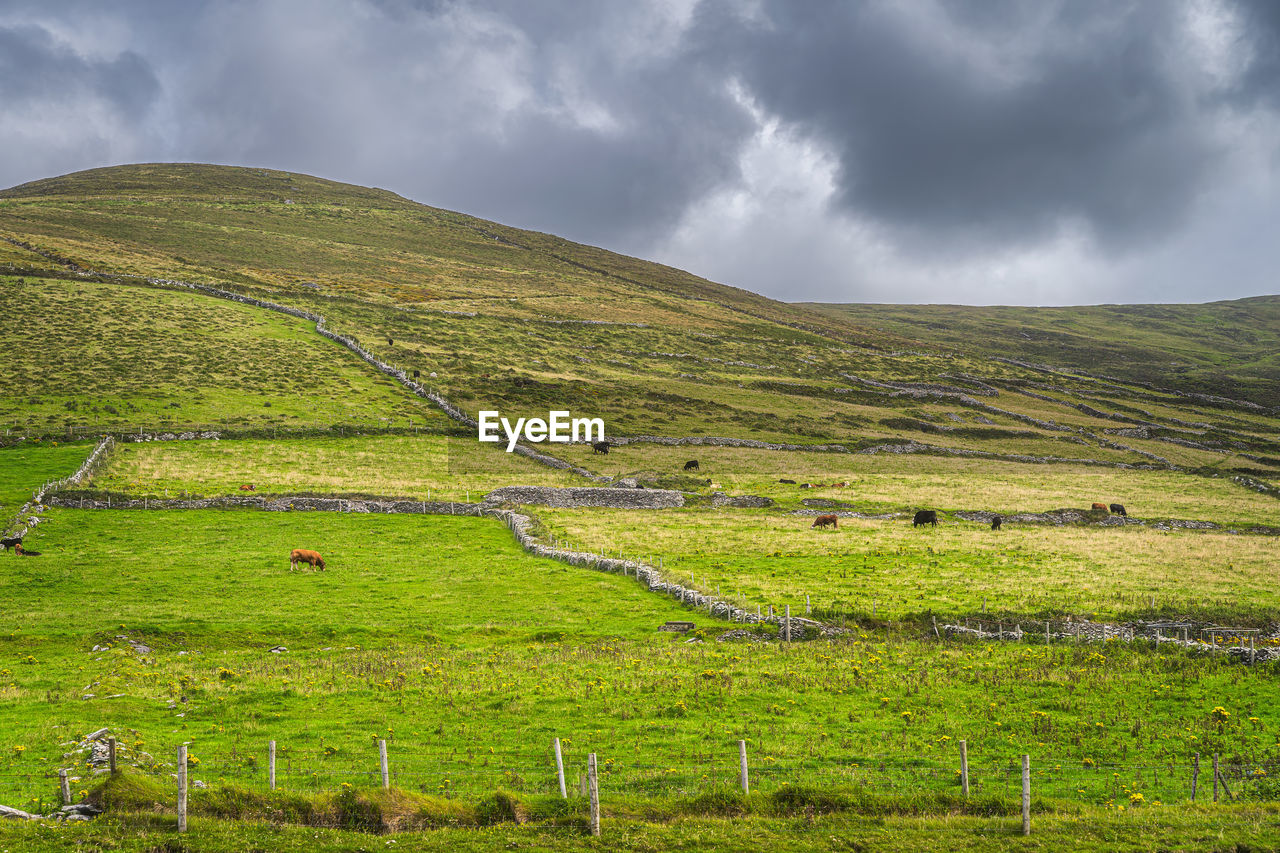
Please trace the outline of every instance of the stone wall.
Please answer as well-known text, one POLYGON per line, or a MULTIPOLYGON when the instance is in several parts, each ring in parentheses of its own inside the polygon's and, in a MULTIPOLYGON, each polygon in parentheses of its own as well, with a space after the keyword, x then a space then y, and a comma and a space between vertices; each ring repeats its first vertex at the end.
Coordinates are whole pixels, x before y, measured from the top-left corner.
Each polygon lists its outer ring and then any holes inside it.
POLYGON ((658 509, 674 508, 686 505, 684 493, 674 490, 595 487, 556 487, 510 486, 493 490, 484 497, 485 502, 491 504, 535 504, 559 508, 588 507, 658 509))

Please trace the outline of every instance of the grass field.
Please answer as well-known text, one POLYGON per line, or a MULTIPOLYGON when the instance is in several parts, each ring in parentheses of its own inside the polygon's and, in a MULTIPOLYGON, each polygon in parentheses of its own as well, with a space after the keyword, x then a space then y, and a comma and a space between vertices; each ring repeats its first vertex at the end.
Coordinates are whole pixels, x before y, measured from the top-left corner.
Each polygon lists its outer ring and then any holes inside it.
POLYGON ((1125 644, 1056 647, 932 642, 909 631, 856 633, 844 640, 783 646, 773 642, 694 643, 655 630, 664 620, 690 617, 708 631, 728 628, 643 591, 633 580, 525 557, 498 523, 482 519, 286 513, 58 511, 38 530, 43 557, 11 563, 0 592, 10 604, 0 625, 0 776, 23 802, 48 794, 44 769, 59 765, 67 738, 109 725, 133 751, 166 760, 179 742, 189 742, 206 781, 262 785, 262 744, 276 738, 284 751, 283 777, 291 790, 322 790, 368 778, 376 738, 389 739, 399 785, 419 791, 474 794, 502 786, 532 794, 551 792, 550 738, 562 737, 570 766, 579 767, 586 751, 600 751, 610 788, 647 796, 694 794, 734 785, 736 740, 750 742, 758 790, 857 783, 909 797, 954 790, 954 741, 968 739, 977 791, 986 796, 1003 792, 1011 759, 1028 750, 1040 757, 1037 780, 1045 792, 1083 802, 1114 803, 1126 787, 1173 801, 1187 784, 1181 774, 1149 769, 1183 765, 1193 751, 1225 753, 1234 767, 1277 759, 1276 664, 1245 668, 1219 657, 1125 644), (325 573, 288 573, 285 555, 294 544, 318 547, 330 561, 325 573), (139 655, 121 637, 146 643, 153 651, 139 655))
POLYGON ((26 502, 30 500, 34 491, 46 482, 64 477, 76 470, 93 449, 93 444, 86 442, 59 443, 54 440, 19 444, 0 448, 0 524, 7 523, 12 515, 26 502))
POLYGON ((1133 526, 1120 528, 1011 525, 996 533, 980 523, 946 521, 937 528, 913 528, 910 516, 887 520, 841 518, 838 530, 811 530, 812 518, 769 511, 687 509, 660 513, 631 510, 576 510, 536 508, 536 513, 550 533, 577 547, 661 558, 668 576, 738 601, 750 608, 788 605, 802 613, 806 594, 820 611, 870 614, 874 597, 879 616, 892 618, 932 611, 947 615, 978 614, 985 598, 991 611, 1019 614, 1050 613, 1113 617, 1150 612, 1150 595, 1162 614, 1211 613, 1266 622, 1280 604, 1275 582, 1275 538, 1210 531, 1167 531, 1133 526))
POLYGON ((666 475, 681 474, 688 459, 700 462, 695 476, 711 480, 711 488, 733 493, 766 495, 790 507, 810 498, 838 500, 864 512, 903 511, 927 508, 950 510, 989 510, 1007 514, 1073 507, 1087 508, 1095 501, 1124 504, 1133 516, 1143 518, 1176 518, 1280 525, 1280 501, 1245 489, 1227 479, 1195 476, 1170 471, 1134 470, 1067 464, 1023 464, 996 460, 917 454, 865 455, 704 446, 671 447, 653 444, 634 444, 612 449, 608 455, 593 455, 589 448, 578 446, 556 448, 560 457, 612 477, 646 471, 666 475), (799 489, 802 482, 824 487, 799 489), (795 484, 780 484, 781 479, 795 480, 795 484), (831 486, 843 481, 844 489, 831 486))
MULTIPOLYGON (((653 851, 658 850, 694 850, 712 853, 764 849, 784 838, 790 851, 860 850, 875 853, 937 849, 957 851, 1021 851, 1031 849, 1125 853, 1164 849, 1195 851, 1269 849, 1280 843, 1275 808, 1264 805, 1118 810, 1086 807, 1067 814, 1035 815, 1032 839, 1023 838, 1018 817, 922 816, 902 812, 871 816, 804 812, 803 805, 779 816, 685 817, 664 822, 640 818, 612 818, 606 793, 602 839, 592 839, 577 825, 500 825, 480 828, 437 828, 428 833, 408 833, 371 837, 365 833, 193 817, 181 849, 198 853, 235 853, 250 849, 329 852, 399 848, 426 851, 487 851, 504 849, 653 851)), ((173 831, 174 818, 161 815, 132 815, 123 820, 107 819, 58 827, 9 822, 0 826, 0 839, 10 850, 75 851, 98 848, 129 853, 154 853, 156 838, 173 831)))
POLYGON ((592 482, 560 469, 552 468, 471 438, 424 435, 278 440, 233 440, 121 445, 91 482, 92 487, 158 496, 188 493, 206 495, 239 494, 239 486, 252 483, 261 494, 282 494, 302 492, 353 493, 453 500, 473 499, 501 485, 583 486, 592 482))
POLYGON ((9 325, 5 349, 13 355, 0 362, 0 425, 54 434, 69 427, 89 429, 163 428, 189 425, 294 428, 358 422, 377 424, 380 416, 442 428, 449 424, 438 411, 352 357, 348 351, 316 335, 312 323, 211 297, 152 288, 47 279, 0 278, 0 307, 9 325))

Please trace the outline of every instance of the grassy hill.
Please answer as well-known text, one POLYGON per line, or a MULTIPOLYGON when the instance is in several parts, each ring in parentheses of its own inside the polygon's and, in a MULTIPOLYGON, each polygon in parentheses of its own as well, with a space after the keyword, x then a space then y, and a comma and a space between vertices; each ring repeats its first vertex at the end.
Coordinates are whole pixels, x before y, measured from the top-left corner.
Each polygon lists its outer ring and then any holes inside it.
POLYGON ((816 310, 873 329, 969 353, 980 353, 1082 370, 1179 390, 1241 398, 1272 407, 1280 406, 1280 295, 1189 305, 1111 305, 1058 308, 810 304, 816 310))
MULTIPOLYGON (((391 193, 282 172, 182 164, 114 167, 39 181, 0 192, 0 231, 12 269, 28 278, 3 286, 7 309, 45 340, 56 334, 59 359, 81 365, 99 359, 113 332, 104 321, 142 324, 153 350, 200 347, 181 325, 152 323, 156 305, 173 299, 111 281, 110 315, 68 311, 66 287, 46 278, 75 268, 205 282, 325 314, 331 328, 356 337, 381 359, 416 370, 468 411, 490 408, 532 417, 555 405, 604 417, 612 435, 713 435, 797 444, 841 443, 852 450, 882 443, 914 442, 956 451, 1089 459, 1119 464, 1164 464, 1266 475, 1280 468, 1274 411, 1184 396, 1186 387, 1270 401, 1267 318, 1249 308, 1173 307, 1158 327, 1138 309, 986 310, 873 309, 791 306, 656 264, 414 203, 391 193), (1051 374, 991 358, 997 355, 1053 361, 1068 367, 1084 361, 1092 372, 1118 376, 1115 382, 1051 374), (1042 349, 1005 348, 1003 341, 1027 341, 1015 328, 1046 338, 1042 349), (1171 376, 1160 366, 1170 352, 1180 353, 1188 368, 1171 376), (1070 327, 1071 345, 1058 349, 1047 329, 1070 327), (1117 439, 1110 431, 1136 426, 1145 430, 1117 439), (61 329, 41 328, 56 314, 61 329)), ((138 420, 132 409, 118 418, 61 412, 62 399, 34 409, 22 390, 44 367, 34 343, 0 370, 0 417, 15 426, 53 432, 69 423, 117 429, 138 420)), ((381 418, 423 417, 400 406, 374 403, 381 418)), ((189 417, 223 423, 238 416, 214 407, 189 417)), ((116 335, 117 351, 137 353, 138 341, 116 335)), ((190 297, 205 312, 228 313, 206 297, 190 297)), ((341 420, 341 413, 316 411, 314 419, 341 420)))

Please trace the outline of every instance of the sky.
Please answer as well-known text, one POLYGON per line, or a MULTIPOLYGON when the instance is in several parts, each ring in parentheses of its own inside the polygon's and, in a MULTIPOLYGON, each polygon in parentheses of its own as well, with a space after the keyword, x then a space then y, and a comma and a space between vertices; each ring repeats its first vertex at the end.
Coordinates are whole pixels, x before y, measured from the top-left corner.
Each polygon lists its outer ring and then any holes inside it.
POLYGON ((677 266, 707 278, 789 301, 1051 305, 1206 301, 1279 293, 1280 247, 1280 4, 1271 0, 966 0, 740 0, 207 0, 0 0, 0 187, 108 164, 161 161, 221 163, 287 170, 391 190, 419 201, 677 266))

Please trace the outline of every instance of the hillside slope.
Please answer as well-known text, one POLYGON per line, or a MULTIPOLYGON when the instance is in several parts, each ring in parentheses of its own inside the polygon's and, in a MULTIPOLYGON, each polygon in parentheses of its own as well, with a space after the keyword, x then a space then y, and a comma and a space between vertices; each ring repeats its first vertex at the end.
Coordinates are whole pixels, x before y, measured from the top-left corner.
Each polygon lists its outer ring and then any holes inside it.
MULTIPOLYGON (((49 276, 85 278, 84 270, 202 282, 325 315, 330 329, 353 336, 380 359, 415 371, 466 411, 496 409, 514 417, 544 415, 552 407, 604 418, 610 436, 717 436, 790 445, 836 445, 845 451, 881 449, 1214 470, 1271 478, 1280 468, 1277 413, 1266 380, 1274 366, 1274 304, 1078 309, 947 309, 788 305, 660 265, 410 202, 389 192, 288 173, 235 167, 170 164, 100 168, 0 191, 1 260, 16 277, 1 286, 26 317, 58 317, 53 343, 68 363, 97 358, 94 347, 116 346, 126 358, 142 348, 138 340, 112 337, 92 311, 70 311, 49 276), (1009 356, 1121 378, 1066 375, 1008 361, 1009 356), (1163 368, 1174 356, 1189 367, 1180 374, 1163 368), (1187 396, 1186 388, 1232 399, 1187 396)), ((29 407, 22 389, 46 365, 30 346, 0 370, 0 412, 23 430, 114 424, 110 418, 29 407)), ((157 347, 183 348, 184 330, 150 324, 155 290, 106 277, 113 294, 110 323, 131 313, 157 347)), ((407 416, 392 406, 356 398, 365 422, 407 416)), ((123 424, 133 425, 146 406, 135 399, 123 424)), ((245 413, 219 412, 208 416, 233 423, 245 413)), ((115 393, 108 380, 97 393, 115 393)))
POLYGON ((1183 390, 1242 397, 1270 406, 1280 406, 1280 295, 1201 304, 1139 305, 1112 305, 1054 308, 943 306, 906 306, 855 304, 808 304, 816 310, 873 329, 964 351, 1068 367, 1183 390))

